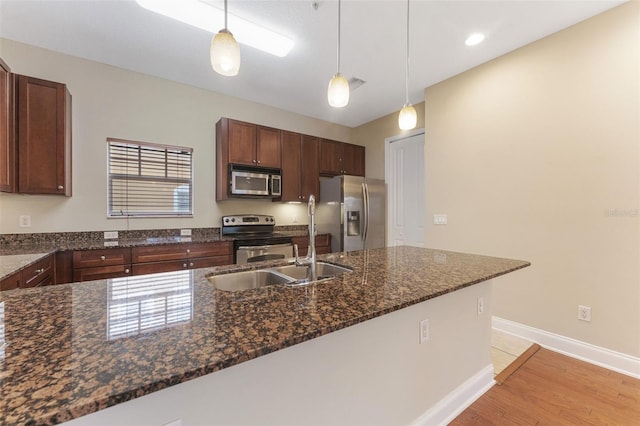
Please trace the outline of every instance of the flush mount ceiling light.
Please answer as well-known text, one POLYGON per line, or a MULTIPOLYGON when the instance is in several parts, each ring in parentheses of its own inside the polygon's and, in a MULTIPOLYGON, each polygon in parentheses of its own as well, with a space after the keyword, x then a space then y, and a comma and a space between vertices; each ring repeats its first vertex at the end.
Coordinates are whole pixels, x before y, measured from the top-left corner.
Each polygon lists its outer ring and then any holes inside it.
POLYGON ((474 33, 470 35, 469 35, 465 41, 466 46, 474 46, 480 43, 485 40, 485 35, 481 33, 474 33))
POLYGON ((341 7, 341 1, 338 0, 338 26, 337 49, 337 73, 332 78, 329 83, 327 94, 329 105, 333 107, 343 107, 347 105, 349 100, 349 83, 345 77, 340 72, 340 29, 341 7))
POLYGON ((227 0, 224 0, 224 24, 224 28, 217 33, 212 39, 210 49, 210 58, 213 69, 219 74, 226 76, 235 76, 238 74, 241 60, 239 47, 231 32, 227 30, 227 0))
POLYGON ((409 17, 410 19, 409 10, 409 0, 407 0, 407 19, 406 50, 405 84, 405 103, 399 114, 398 119, 399 129, 406 130, 415 129, 417 122, 417 114, 415 109, 409 102, 408 88, 409 74, 409 17))
MULTIPOLYGON (((135 0, 139 5, 146 9, 215 34, 224 23, 225 12, 200 0, 183 0, 179 1, 163 0, 135 0)), ((293 46, 293 40, 275 32, 229 13, 228 17, 229 25, 233 29, 235 37, 239 43, 255 48, 278 57, 284 57, 290 52, 293 46)))

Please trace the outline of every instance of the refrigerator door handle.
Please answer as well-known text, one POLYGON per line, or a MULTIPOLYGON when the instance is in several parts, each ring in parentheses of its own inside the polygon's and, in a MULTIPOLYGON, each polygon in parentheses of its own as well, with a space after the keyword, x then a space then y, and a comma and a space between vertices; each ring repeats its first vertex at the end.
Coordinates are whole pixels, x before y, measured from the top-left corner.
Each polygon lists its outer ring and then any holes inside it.
POLYGON ((369 207, 369 196, 367 184, 363 182, 362 185, 363 196, 364 210, 364 229, 362 239, 363 242, 366 242, 368 234, 369 222, 369 216, 370 212, 369 207))

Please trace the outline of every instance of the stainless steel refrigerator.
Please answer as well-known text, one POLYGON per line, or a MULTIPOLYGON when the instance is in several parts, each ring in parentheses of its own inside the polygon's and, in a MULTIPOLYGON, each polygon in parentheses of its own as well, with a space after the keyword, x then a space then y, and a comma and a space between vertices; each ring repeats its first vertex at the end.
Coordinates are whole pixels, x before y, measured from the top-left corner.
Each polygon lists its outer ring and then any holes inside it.
POLYGON ((316 225, 318 233, 330 233, 332 252, 347 251, 384 247, 386 232, 386 195, 385 182, 382 180, 345 175, 332 178, 320 178, 320 201, 316 208, 316 225))

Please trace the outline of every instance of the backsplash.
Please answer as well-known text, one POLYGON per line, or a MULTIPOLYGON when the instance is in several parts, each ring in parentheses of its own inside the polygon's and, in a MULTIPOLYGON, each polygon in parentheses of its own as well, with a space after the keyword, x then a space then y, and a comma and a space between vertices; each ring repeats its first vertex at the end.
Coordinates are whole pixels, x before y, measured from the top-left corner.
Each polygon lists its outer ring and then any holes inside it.
MULTIPOLYGON (((65 246, 85 241, 112 241, 104 239, 104 231, 88 231, 86 232, 73 232, 4 234, 0 234, 0 249, 5 250, 9 249, 13 246, 34 245, 53 245, 65 246)), ((113 239, 113 241, 124 240, 142 240, 152 238, 179 238, 181 229, 176 229, 125 230, 118 231, 118 239, 113 239)), ((220 237, 220 228, 217 227, 213 228, 191 228, 191 236, 194 240, 203 239, 216 239, 220 237)), ((299 232, 302 234, 307 231, 307 225, 287 225, 283 226, 276 226, 275 230, 279 232, 299 232)))

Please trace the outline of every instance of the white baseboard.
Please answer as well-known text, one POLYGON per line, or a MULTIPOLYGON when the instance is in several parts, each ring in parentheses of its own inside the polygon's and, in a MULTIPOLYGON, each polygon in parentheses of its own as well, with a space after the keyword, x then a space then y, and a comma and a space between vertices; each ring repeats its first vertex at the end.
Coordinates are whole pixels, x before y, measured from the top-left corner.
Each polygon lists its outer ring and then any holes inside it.
POLYGON ((435 426, 446 425, 461 413, 495 384, 493 377, 494 370, 492 365, 488 365, 437 403, 410 424, 413 426, 435 426))
POLYGON ((537 343, 542 346, 565 355, 591 363, 635 378, 640 378, 640 358, 614 351, 560 335, 494 316, 492 319, 492 327, 497 330, 517 336, 537 343))

